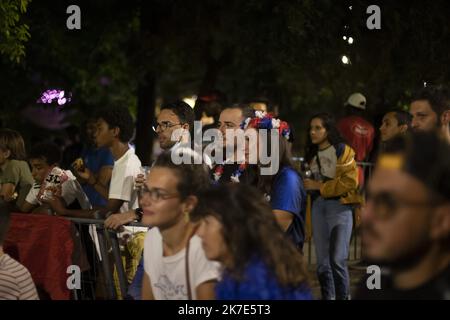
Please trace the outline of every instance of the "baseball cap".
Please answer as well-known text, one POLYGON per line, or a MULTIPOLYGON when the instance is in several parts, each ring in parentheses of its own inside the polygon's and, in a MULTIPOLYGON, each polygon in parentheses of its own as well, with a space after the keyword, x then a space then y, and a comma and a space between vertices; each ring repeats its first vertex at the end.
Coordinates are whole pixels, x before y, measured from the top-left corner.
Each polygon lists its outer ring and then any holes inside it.
POLYGON ((366 100, 365 96, 360 93, 354 93, 350 95, 345 104, 347 106, 351 106, 360 109, 365 110, 366 108, 366 100))

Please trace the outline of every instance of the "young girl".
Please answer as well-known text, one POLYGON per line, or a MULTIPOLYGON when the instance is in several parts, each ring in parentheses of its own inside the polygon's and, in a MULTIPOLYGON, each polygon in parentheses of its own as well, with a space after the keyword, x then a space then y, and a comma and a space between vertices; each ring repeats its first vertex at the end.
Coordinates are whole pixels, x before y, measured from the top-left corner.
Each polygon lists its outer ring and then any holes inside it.
POLYGON ((22 205, 34 181, 28 163, 24 160, 26 159, 24 143, 23 139, 19 133, 13 130, 7 129, 0 129, 0 197, 6 201, 16 205, 16 208, 20 208, 22 205))
POLYGON ((310 123, 308 143, 306 153, 306 160, 309 162, 314 179, 305 179, 305 188, 310 191, 313 198, 312 215, 312 224, 317 260, 317 272, 323 299, 350 299, 349 275, 346 261, 348 256, 352 227, 352 205, 361 203, 361 198, 358 193, 358 174, 354 152, 349 146, 345 145, 336 128, 333 117, 325 112, 312 117, 310 123))
POLYGON ((259 191, 252 187, 241 184, 218 185, 200 196, 199 204, 191 216, 192 220, 201 222, 197 233, 202 239, 202 244, 208 259, 221 262, 224 267, 221 281, 216 285, 216 299, 246 299, 250 300, 261 299, 270 300, 279 299, 300 300, 313 298, 307 282, 307 273, 302 256, 278 226, 273 214, 271 208, 259 191))
POLYGON ((304 227, 306 203, 306 195, 301 177, 294 168, 290 147, 292 137, 290 127, 286 122, 274 118, 265 112, 257 111, 255 118, 248 118, 244 123, 243 127, 246 131, 246 134, 251 134, 252 129, 258 135, 258 139, 253 139, 257 143, 252 145, 251 140, 246 148, 246 158, 251 162, 252 153, 256 154, 258 163, 257 176, 257 188, 265 195, 271 206, 276 219, 280 226, 292 240, 298 249, 301 251, 304 243, 304 227), (269 154, 274 161, 268 164, 274 168, 267 174, 262 171, 269 168, 264 164, 261 158, 265 149, 276 154, 269 154), (275 129, 277 134, 274 140, 271 136, 271 129, 275 129), (266 131, 266 136, 262 135, 262 131, 266 131), (272 146, 273 142, 278 145, 272 146))
MULTIPOLYGON (((142 299, 175 300, 198 299, 214 299, 214 288, 219 272, 218 265, 208 260, 201 246, 201 239, 195 235, 195 225, 189 221, 189 215, 197 203, 197 193, 208 187, 210 183, 207 169, 204 165, 184 164, 175 165, 171 159, 171 152, 167 152, 160 155, 154 164, 140 193, 140 203, 143 213, 142 224, 153 226, 148 232, 144 244, 144 274, 142 288, 142 299)), ((180 148, 177 152, 185 152, 180 148)), ((190 149, 186 152, 194 152, 190 149)))

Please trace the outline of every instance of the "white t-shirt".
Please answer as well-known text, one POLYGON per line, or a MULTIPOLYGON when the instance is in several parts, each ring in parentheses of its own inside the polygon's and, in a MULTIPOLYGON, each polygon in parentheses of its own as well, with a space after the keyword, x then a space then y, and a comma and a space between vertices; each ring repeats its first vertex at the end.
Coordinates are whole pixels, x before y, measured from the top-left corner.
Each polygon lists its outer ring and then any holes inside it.
POLYGON ((114 163, 109 190, 109 199, 114 199, 123 200, 124 202, 119 212, 125 212, 138 207, 138 203, 137 190, 134 190, 134 182, 135 178, 140 172, 141 162, 135 154, 134 149, 130 147, 126 153, 114 163))
POLYGON ((317 157, 314 157, 311 166, 311 170, 313 173, 316 180, 320 180, 324 177, 331 179, 334 179, 336 174, 336 168, 337 160, 336 151, 335 147, 332 145, 327 148, 323 150, 318 150, 318 156, 320 161, 320 165, 321 169, 319 174, 319 167, 317 161, 317 157))
MULTIPOLYGON (((77 199, 82 209, 91 209, 91 205, 89 200, 87 196, 84 192, 81 186, 74 176, 70 170, 63 170, 69 179, 61 183, 61 195, 67 205, 69 205, 77 199)), ((25 201, 33 205, 42 205, 42 202, 38 198, 38 194, 42 184, 34 183, 27 196, 25 201)))
MULTIPOLYGON (((144 269, 146 274, 150 279, 153 295, 156 300, 188 300, 185 263, 186 248, 172 256, 163 257, 163 248, 162 237, 158 228, 154 227, 148 231, 144 243, 144 269)), ((220 270, 220 265, 216 262, 210 261, 206 257, 201 244, 201 240, 196 234, 190 239, 189 258, 189 273, 192 298, 197 300, 196 293, 196 288, 201 284, 207 281, 219 278, 220 270)))

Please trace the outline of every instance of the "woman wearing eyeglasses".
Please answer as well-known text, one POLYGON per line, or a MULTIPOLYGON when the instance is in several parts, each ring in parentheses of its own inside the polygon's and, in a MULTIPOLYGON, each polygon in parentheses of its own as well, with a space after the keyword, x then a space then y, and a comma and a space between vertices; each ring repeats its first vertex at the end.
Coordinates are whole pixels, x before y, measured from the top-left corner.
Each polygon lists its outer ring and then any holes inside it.
POLYGON ((358 174, 354 151, 344 143, 337 130, 333 117, 325 112, 312 117, 309 128, 308 143, 306 151, 306 159, 310 166, 314 179, 305 179, 304 185, 313 198, 312 215, 313 238, 314 238, 317 260, 317 272, 322 294, 322 299, 350 299, 350 280, 346 261, 348 257, 353 220, 352 213, 352 205, 361 203, 361 198, 358 193, 358 174))
POLYGON ((140 193, 140 206, 142 210, 142 224, 153 226, 148 232, 144 244, 144 274, 142 286, 142 299, 173 300, 198 299, 214 299, 214 289, 219 270, 217 264, 208 260, 202 248, 200 238, 195 235, 195 225, 189 221, 189 214, 197 204, 197 194, 209 186, 208 170, 205 166, 185 164, 175 165, 172 161, 170 152, 165 152, 158 157, 154 164, 140 193))

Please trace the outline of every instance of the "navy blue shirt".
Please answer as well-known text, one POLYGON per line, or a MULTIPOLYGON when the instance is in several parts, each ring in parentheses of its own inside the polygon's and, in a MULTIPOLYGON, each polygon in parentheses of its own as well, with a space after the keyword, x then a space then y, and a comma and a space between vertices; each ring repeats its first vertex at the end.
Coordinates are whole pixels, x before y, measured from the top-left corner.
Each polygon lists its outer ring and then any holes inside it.
MULTIPOLYGON (((98 174, 101 168, 105 166, 114 166, 114 159, 109 149, 103 147, 101 148, 87 148, 83 150, 82 154, 82 158, 86 167, 95 174, 98 174)), ((84 184, 83 189, 90 201, 92 206, 106 206, 107 200, 102 197, 95 189, 92 185, 84 184)))
POLYGON ((272 187, 270 197, 271 206, 273 210, 281 210, 289 212, 293 214, 294 218, 286 233, 293 241, 298 248, 302 249, 305 237, 304 224, 305 226, 306 200, 306 193, 304 189, 303 182, 300 176, 294 168, 286 166, 279 169, 279 171, 275 177, 272 187))

